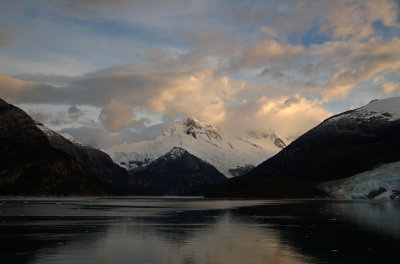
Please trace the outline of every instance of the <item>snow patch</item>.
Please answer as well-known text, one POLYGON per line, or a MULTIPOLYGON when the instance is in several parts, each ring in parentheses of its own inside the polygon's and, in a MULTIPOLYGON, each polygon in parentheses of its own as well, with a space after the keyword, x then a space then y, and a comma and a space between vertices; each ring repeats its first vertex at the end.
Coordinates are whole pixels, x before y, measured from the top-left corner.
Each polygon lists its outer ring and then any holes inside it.
POLYGON ((74 144, 77 145, 81 146, 86 147, 87 145, 78 140, 68 133, 62 133, 61 136, 62 136, 74 144))
POLYGON ((48 137, 50 137, 56 135, 57 135, 57 133, 43 125, 42 123, 36 122, 36 126, 48 137))
MULTIPOLYGON (((59 134, 49 128, 45 126, 41 123, 40 122, 36 122, 36 126, 48 137, 56 136, 59 135, 59 134)), ((72 143, 79 146, 86 147, 87 145, 74 138, 73 136, 67 133, 64 133, 60 135, 72 143)))
POLYGON ((183 156, 187 151, 185 149, 178 147, 173 147, 171 150, 161 157, 162 158, 170 160, 172 159, 173 160, 177 159, 183 156))
POLYGON ((389 121, 393 121, 399 119, 400 119, 400 97, 391 97, 393 98, 389 98, 380 100, 375 100, 371 102, 367 105, 361 108, 362 109, 370 113, 375 113, 378 115, 386 117, 389 121))

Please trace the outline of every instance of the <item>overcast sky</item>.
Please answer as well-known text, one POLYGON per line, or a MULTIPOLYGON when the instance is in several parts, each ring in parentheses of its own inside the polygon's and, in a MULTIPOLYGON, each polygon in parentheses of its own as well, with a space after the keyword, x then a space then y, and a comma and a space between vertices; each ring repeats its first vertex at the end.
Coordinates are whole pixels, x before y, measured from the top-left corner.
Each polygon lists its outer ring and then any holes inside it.
POLYGON ((149 138, 157 135, 168 126, 189 116, 208 121, 225 130, 241 133, 251 130, 274 132, 282 136, 298 136, 333 114, 364 105, 374 99, 400 95, 400 1, 378 0, 343 1, 321 0, 300 1, 166 0, 155 1, 143 0, 52 0, 18 1, 0 0, 0 97, 9 102, 15 104, 52 129, 69 133, 87 143, 100 147, 106 147, 112 144, 149 138))

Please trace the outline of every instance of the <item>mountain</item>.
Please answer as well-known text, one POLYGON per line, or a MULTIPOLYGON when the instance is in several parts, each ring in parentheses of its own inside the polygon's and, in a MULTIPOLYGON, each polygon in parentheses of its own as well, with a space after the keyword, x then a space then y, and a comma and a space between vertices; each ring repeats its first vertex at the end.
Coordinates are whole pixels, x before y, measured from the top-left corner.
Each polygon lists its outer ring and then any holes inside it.
POLYGON ((112 184, 127 185, 129 180, 129 175, 127 171, 116 164, 112 160, 107 154, 99 150, 93 148, 80 142, 71 136, 69 135, 62 136, 40 123, 36 123, 37 127, 46 135, 50 142, 51 146, 64 152, 75 158, 90 175, 102 181, 107 182, 112 184))
MULTIPOLYGON (((373 170, 380 166, 400 161, 400 97, 381 100, 375 100, 363 107, 331 117, 301 136, 273 157, 262 163, 244 176, 231 179, 212 194, 212 196, 221 197, 289 197, 291 198, 321 196, 329 194, 328 188, 317 189, 315 184, 347 178, 364 172, 373 170)), ((376 189, 365 190, 365 196, 374 191, 378 191, 380 187, 376 189)), ((396 178, 400 177, 398 172, 396 178)))
POLYGON ((115 145, 104 151, 110 155, 115 162, 128 169, 145 166, 166 153, 174 147, 179 147, 184 149, 193 155, 211 164, 219 171, 227 177, 231 177, 237 175, 236 169, 243 167, 248 168, 252 165, 257 165, 286 146, 287 140, 279 138, 275 133, 264 133, 256 131, 251 131, 242 137, 226 134, 219 129, 206 122, 202 122, 193 118, 189 118, 182 124, 178 124, 171 127, 164 131, 162 135, 152 140, 115 145))
POLYGON ((106 154, 88 147, 78 146, 45 127, 36 123, 30 116, 20 109, 0 99, 0 195, 49 196, 78 196, 134 193, 134 191, 142 192, 141 187, 128 186, 128 173, 111 162, 110 158, 106 154))
POLYGON ((143 169, 133 169, 131 172, 132 176, 136 182, 142 184, 160 195, 201 195, 214 185, 223 181, 226 180, 225 176, 208 163, 194 156, 182 148, 174 147, 168 152, 152 162, 143 169))

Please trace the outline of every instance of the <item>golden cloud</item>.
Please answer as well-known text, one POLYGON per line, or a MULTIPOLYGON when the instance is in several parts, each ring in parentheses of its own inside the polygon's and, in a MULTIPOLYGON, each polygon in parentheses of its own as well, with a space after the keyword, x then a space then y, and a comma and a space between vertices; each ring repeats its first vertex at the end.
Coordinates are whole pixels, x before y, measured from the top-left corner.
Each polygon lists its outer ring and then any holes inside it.
POLYGON ((127 126, 127 125, 135 120, 135 116, 132 110, 129 106, 117 101, 113 100, 107 105, 103 108, 99 116, 99 118, 102 122, 104 126, 112 131, 117 131, 123 127, 127 126))
POLYGON ((24 92, 31 91, 35 88, 35 83, 33 82, 24 81, 16 78, 10 77, 6 75, 0 73, 0 97, 10 102, 13 102, 21 96, 24 92))
POLYGON ((384 41, 379 38, 373 38, 366 42, 361 43, 357 42, 340 42, 328 43, 313 47, 312 54, 317 54, 324 57, 325 61, 330 61, 338 71, 332 75, 322 88, 322 94, 325 101, 335 100, 347 98, 350 92, 359 84, 366 81, 376 81, 382 79, 382 75, 393 73, 400 69, 400 38, 394 38, 388 41, 384 41))

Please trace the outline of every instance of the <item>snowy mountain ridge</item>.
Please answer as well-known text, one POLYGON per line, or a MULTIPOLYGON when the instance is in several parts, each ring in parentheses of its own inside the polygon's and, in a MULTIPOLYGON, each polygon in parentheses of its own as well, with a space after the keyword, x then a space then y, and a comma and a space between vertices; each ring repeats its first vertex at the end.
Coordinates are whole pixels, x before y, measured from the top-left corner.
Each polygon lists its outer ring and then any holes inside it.
POLYGON ((382 99, 378 100, 378 99, 372 101, 368 104, 364 106, 357 109, 345 112, 334 116, 326 120, 328 122, 334 122, 338 121, 342 119, 360 119, 360 120, 373 118, 380 119, 387 121, 394 121, 400 119, 400 97, 390 97, 392 98, 382 99))
POLYGON ((58 134, 49 128, 45 126, 41 123, 36 121, 35 123, 38 128, 47 136, 49 137, 52 136, 57 135, 55 134, 58 134))
POLYGON ((48 137, 57 136, 55 135, 60 135, 72 143, 76 145, 78 145, 82 147, 87 147, 87 145, 78 140, 71 135, 67 133, 65 133, 59 134, 49 128, 45 126, 41 123, 36 121, 36 126, 48 137))
POLYGON ((62 133, 61 136, 62 136, 74 144, 77 145, 84 147, 86 147, 89 146, 84 143, 78 140, 68 133, 62 133))
POLYGON ((128 169, 132 169, 138 166, 144 166, 168 152, 175 147, 179 147, 187 151, 193 155, 209 163, 227 177, 234 176, 228 170, 243 166, 257 165, 278 152, 289 143, 286 139, 282 139, 273 133, 269 134, 255 131, 252 131, 241 137, 225 133, 207 122, 200 121, 193 118, 189 118, 182 124, 174 125, 167 129, 157 138, 151 140, 115 145, 107 149, 103 150, 110 155, 115 162, 128 169))
POLYGON ((160 159, 171 160, 180 158, 180 157, 187 151, 182 148, 178 147, 173 147, 171 150, 159 158, 160 159))
MULTIPOLYGON (((191 136, 196 139, 199 135, 205 138, 205 135, 211 141, 217 140, 215 141, 221 142, 222 140, 222 135, 223 135, 221 131, 210 124, 205 122, 202 122, 194 118, 188 118, 183 124, 184 128, 185 126, 184 133, 187 135, 191 135, 191 136)), ((163 132, 163 135, 172 135, 177 132, 177 128, 176 126, 172 126, 163 132)))

